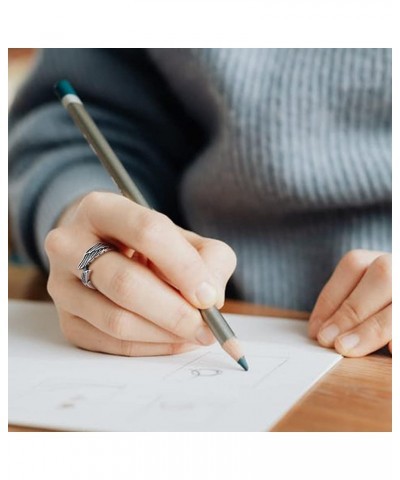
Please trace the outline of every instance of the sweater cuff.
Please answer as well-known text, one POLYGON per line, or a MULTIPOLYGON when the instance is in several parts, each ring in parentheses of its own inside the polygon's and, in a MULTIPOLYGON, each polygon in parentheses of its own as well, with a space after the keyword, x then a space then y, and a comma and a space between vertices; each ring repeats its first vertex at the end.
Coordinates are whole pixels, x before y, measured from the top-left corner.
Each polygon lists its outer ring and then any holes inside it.
POLYGON ((100 164, 91 163, 87 164, 80 163, 60 171, 41 195, 36 214, 35 229, 35 237, 36 247, 42 264, 47 271, 49 268, 49 261, 44 249, 44 245, 45 239, 49 231, 54 228, 60 216, 66 208, 79 198, 93 191, 107 191, 119 193, 119 190, 100 164))

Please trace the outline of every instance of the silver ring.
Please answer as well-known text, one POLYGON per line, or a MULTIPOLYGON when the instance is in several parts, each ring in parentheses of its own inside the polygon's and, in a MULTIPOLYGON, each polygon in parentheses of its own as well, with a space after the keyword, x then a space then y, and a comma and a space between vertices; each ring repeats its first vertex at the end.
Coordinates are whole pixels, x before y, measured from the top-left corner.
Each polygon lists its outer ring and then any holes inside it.
POLYGON ((84 286, 89 287, 87 288, 96 289, 90 280, 90 275, 91 271, 89 268, 85 268, 82 273, 81 278, 81 280, 84 286))
POLYGON ((91 270, 89 268, 90 264, 97 258, 103 254, 112 251, 116 248, 109 244, 103 242, 99 242, 94 245, 86 251, 83 258, 78 266, 78 270, 83 270, 81 276, 81 280, 83 285, 88 288, 95 289, 95 288, 90 279, 91 270))

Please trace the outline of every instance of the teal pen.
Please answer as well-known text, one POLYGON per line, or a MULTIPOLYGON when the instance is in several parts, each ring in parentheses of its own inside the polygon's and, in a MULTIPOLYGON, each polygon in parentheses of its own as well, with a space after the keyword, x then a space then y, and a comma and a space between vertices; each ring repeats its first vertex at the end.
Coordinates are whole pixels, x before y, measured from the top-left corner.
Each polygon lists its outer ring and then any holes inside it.
MULTIPOLYGON (((63 106, 68 112, 98 158, 118 187, 123 195, 138 204, 151 209, 151 207, 146 200, 105 138, 102 134, 82 103, 76 92, 68 80, 61 80, 55 84, 55 91, 63 106)), ((235 334, 218 309, 215 306, 207 309, 200 309, 201 315, 222 347, 243 369, 247 371, 249 367, 235 334)))

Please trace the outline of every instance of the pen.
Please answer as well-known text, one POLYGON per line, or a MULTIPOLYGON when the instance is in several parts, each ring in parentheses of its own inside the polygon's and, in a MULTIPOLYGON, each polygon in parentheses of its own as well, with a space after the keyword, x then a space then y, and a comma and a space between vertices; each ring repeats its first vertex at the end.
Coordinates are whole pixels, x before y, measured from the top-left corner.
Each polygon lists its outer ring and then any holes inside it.
MULTIPOLYGON (((82 103, 76 92, 68 80, 60 80, 54 87, 56 94, 64 107, 68 112, 104 167, 115 182, 123 195, 131 200, 144 207, 151 208, 146 200, 105 138, 100 131, 82 103)), ((245 357, 242 352, 240 345, 233 331, 220 312, 215 306, 209 308, 200 310, 203 319, 207 324, 217 340, 225 351, 245 370, 248 371, 248 364, 245 357)))

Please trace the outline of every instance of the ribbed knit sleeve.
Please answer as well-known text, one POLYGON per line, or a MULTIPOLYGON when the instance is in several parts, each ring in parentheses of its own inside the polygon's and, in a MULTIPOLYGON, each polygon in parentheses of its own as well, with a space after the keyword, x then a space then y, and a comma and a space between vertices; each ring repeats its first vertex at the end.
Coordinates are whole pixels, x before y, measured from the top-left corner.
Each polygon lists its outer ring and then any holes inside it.
POLYGON ((176 194, 183 166, 192 158, 202 142, 202 132, 189 118, 143 50, 139 49, 115 51, 108 49, 46 49, 39 54, 32 73, 17 96, 11 110, 9 122, 9 185, 11 222, 14 240, 20 253, 41 265, 46 265, 46 256, 43 249, 43 241, 64 208, 76 199, 93 190, 117 190, 53 93, 53 85, 58 79, 66 78, 71 81, 91 114, 125 166, 154 206, 179 222, 179 211, 176 194))

